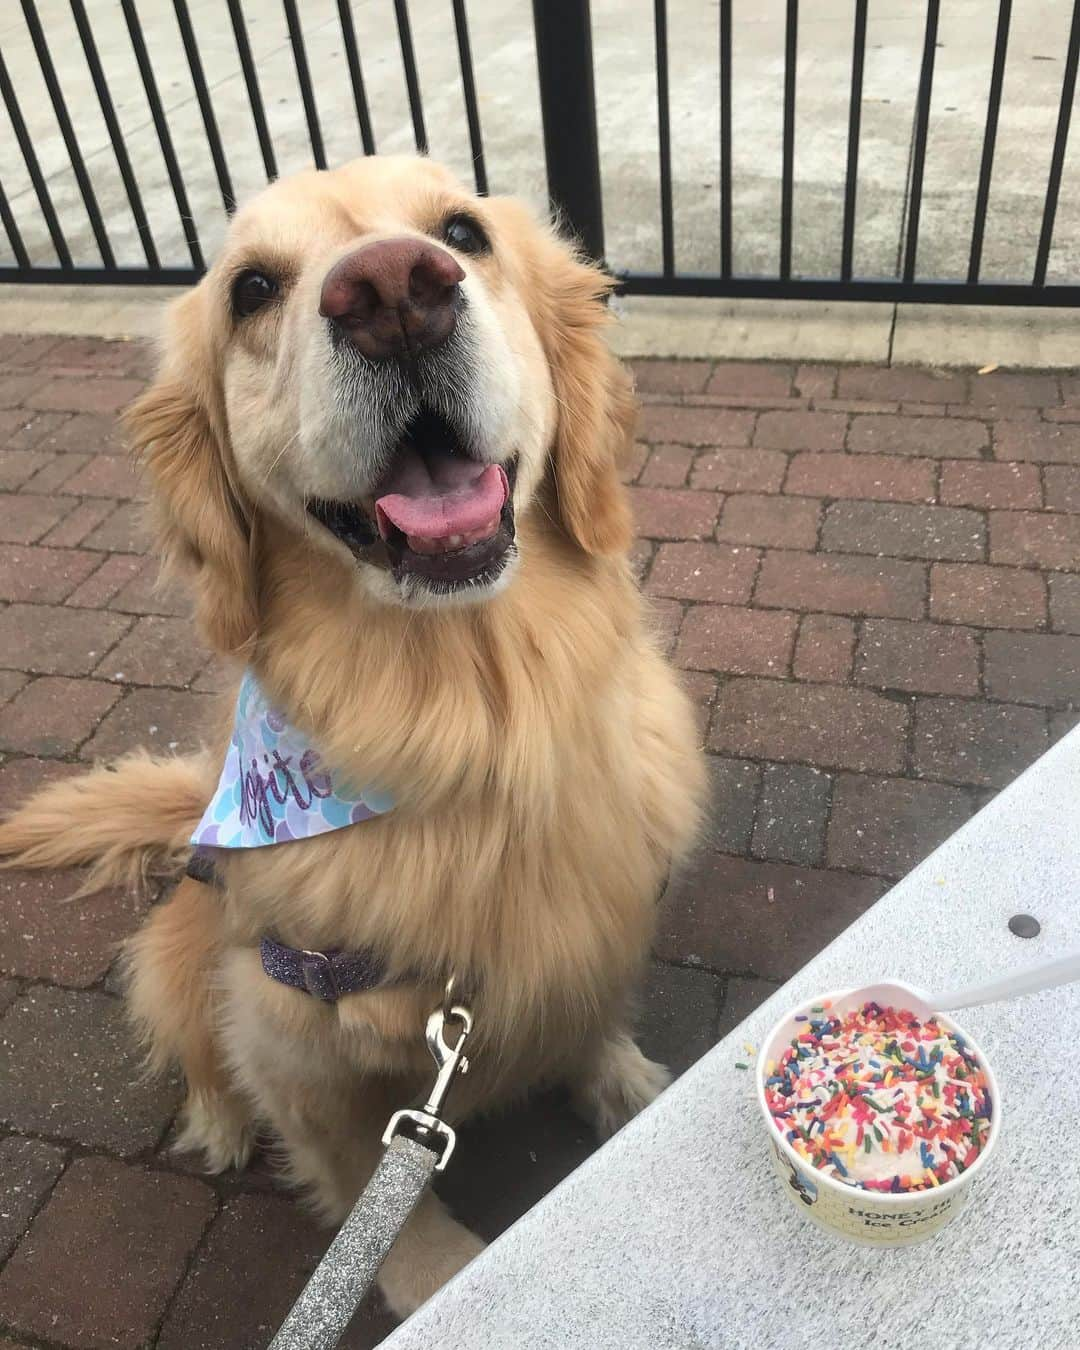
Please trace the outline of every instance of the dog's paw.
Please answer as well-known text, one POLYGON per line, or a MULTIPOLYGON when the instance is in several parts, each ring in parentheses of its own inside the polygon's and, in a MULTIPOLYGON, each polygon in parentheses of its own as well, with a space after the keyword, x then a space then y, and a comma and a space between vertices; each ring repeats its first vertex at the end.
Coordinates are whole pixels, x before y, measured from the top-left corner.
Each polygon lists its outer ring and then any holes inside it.
POLYGON ((485 1242, 464 1226, 443 1213, 440 1218, 436 1240, 422 1243, 406 1242, 408 1254, 406 1259, 388 1259, 378 1275, 378 1285, 386 1304, 395 1317, 404 1320, 486 1248, 485 1242))
POLYGON ((180 1130, 172 1146, 172 1152, 202 1155, 205 1171, 210 1174, 218 1174, 231 1168, 239 1170, 246 1166, 252 1155, 255 1145, 255 1133, 250 1119, 242 1103, 235 1098, 218 1093, 190 1093, 181 1114, 180 1130))
POLYGON ((654 1100, 671 1083, 671 1073, 662 1065, 647 1059, 629 1036, 621 1035, 606 1041, 589 1074, 578 1079, 573 1085, 572 1092, 575 1109, 592 1124, 600 1140, 608 1138, 654 1100))

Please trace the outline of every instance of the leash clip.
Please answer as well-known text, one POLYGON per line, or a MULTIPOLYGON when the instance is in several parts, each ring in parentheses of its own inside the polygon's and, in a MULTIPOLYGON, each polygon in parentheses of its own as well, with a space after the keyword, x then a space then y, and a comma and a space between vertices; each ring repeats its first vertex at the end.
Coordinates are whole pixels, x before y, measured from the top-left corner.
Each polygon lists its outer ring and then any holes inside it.
POLYGON ((387 1146, 397 1134, 403 1133, 402 1126, 407 1121, 411 1126, 408 1133, 427 1146, 441 1153, 434 1169, 440 1172, 445 1169, 456 1143, 456 1132, 440 1118, 447 1094, 455 1077, 468 1071, 469 1063, 463 1052, 466 1041, 472 1029, 472 1014, 465 1005, 455 1004, 447 1008, 441 1006, 430 1014, 426 1028, 426 1043, 438 1069, 434 1085, 423 1107, 400 1109, 391 1117, 381 1141, 387 1146), (451 1047, 446 1038, 447 1026, 454 1021, 461 1027, 455 1042, 451 1047))

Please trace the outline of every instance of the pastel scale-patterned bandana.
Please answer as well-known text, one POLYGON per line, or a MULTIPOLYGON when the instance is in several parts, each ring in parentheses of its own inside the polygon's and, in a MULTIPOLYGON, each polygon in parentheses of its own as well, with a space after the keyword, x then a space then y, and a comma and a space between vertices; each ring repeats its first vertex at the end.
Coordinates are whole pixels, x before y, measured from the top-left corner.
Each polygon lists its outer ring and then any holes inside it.
POLYGON ((360 823, 391 810, 394 803, 387 794, 371 786, 358 788, 335 779, 305 735, 292 726, 267 700, 253 673, 246 671, 240 687, 231 739, 217 788, 190 842, 198 848, 251 848, 289 842, 360 823))

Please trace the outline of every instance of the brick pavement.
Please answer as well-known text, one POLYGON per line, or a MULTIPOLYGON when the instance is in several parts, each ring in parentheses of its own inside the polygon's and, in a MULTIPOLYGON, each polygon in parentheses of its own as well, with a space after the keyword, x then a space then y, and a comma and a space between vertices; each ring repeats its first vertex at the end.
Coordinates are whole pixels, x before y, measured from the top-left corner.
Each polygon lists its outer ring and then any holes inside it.
MULTIPOLYGON (((1080 700, 1080 376, 669 361, 636 363, 644 416, 627 477, 640 528, 634 556, 661 635, 698 706, 712 773, 712 806, 700 854, 670 888, 640 1017, 649 1051, 683 1069, 1076 721, 1080 700)), ((326 1240, 295 1204, 272 1189, 263 1159, 243 1174, 208 1180, 167 1153, 178 1085, 142 1081, 118 1003, 114 945, 139 921, 141 903, 119 889, 67 906, 75 877, 17 872, 0 873, 0 1288, 0 1346, 219 1349, 263 1346, 326 1240)), ((114 415, 146 381, 149 358, 138 346, 89 340, 2 337, 0 353, 0 806, 9 806, 34 785, 139 744, 182 749, 194 744, 225 673, 191 637, 182 594, 157 590, 139 523, 139 484, 124 455, 114 415)), ((508 1120, 472 1126, 445 1191, 461 1215, 490 1237, 586 1155, 592 1142, 555 1095, 508 1120)), ((373 1345, 391 1325, 374 1306, 351 1332, 350 1346, 373 1345)))

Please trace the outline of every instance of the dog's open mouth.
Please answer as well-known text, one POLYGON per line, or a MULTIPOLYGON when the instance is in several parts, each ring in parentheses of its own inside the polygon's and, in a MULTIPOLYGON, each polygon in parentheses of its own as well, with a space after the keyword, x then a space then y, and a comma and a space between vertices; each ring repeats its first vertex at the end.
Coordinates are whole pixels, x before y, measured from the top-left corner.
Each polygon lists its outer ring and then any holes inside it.
POLYGON ((394 452, 391 462, 371 498, 365 501, 312 501, 309 512, 357 556, 371 562, 380 537, 394 579, 419 578, 432 590, 447 592, 459 587, 489 584, 500 574, 514 540, 513 486, 517 464, 487 464, 472 457, 451 424, 440 415, 426 410, 413 419, 394 452))

